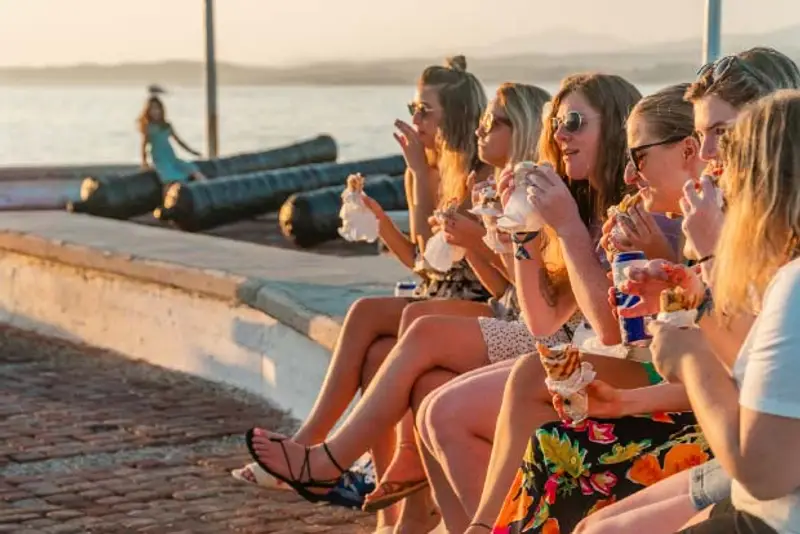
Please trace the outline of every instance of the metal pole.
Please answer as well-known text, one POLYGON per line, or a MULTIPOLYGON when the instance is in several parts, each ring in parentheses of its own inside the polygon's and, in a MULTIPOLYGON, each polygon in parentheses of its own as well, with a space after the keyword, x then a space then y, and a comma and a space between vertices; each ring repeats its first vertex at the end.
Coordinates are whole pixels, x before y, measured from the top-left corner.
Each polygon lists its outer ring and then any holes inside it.
POLYGON ((218 132, 217 109, 217 89, 216 68, 214 34, 214 27, 213 8, 214 0, 205 0, 205 22, 206 44, 206 89, 207 111, 207 135, 208 157, 213 158, 217 157, 218 153, 218 132))
POLYGON ((721 39, 721 0, 706 0, 705 23, 703 42, 703 65, 713 61, 720 57, 721 39))

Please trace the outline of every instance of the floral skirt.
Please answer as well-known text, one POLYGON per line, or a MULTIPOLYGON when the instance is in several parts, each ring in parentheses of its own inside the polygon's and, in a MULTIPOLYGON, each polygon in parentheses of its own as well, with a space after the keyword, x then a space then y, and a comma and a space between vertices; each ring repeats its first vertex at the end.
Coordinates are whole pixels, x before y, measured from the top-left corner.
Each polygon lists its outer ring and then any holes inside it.
POLYGON ((686 412, 601 420, 587 420, 579 425, 551 423, 540 428, 530 440, 524 459, 493 530, 494 534, 531 533, 554 534, 570 533, 583 518, 600 509, 676 473, 708 461, 713 456, 692 412, 686 412))

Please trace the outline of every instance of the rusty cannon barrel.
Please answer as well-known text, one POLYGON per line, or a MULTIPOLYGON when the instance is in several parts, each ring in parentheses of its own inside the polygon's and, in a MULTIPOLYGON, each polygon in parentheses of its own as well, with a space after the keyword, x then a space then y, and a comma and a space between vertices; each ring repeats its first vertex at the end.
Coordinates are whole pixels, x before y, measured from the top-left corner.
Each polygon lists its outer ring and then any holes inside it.
POLYGON ((343 163, 329 163, 303 166, 221 178, 212 181, 172 184, 166 192, 163 205, 153 213, 161 221, 169 221, 180 229, 188 231, 199 231, 278 210, 291 194, 337 185, 344 186, 347 176, 358 171, 365 175, 395 175, 404 173, 405 165, 403 156, 398 155, 343 163))
MULTIPOLYGON (((81 185, 80 201, 69 202, 66 208, 70 211, 117 219, 127 219, 152 211, 162 204, 164 186, 154 171, 144 171, 120 176, 85 177, 81 185)), ((337 157, 337 147, 333 138, 327 135, 322 135, 313 139, 260 152, 246 153, 220 158, 195 162, 202 173, 209 178, 214 178, 316 163, 333 162, 337 157)))
MULTIPOLYGON (((279 224, 282 233, 289 241, 302 248, 309 248, 324 242, 339 238, 337 230, 342 224, 339 214, 342 203, 341 195, 346 187, 339 185, 296 194, 289 197, 279 210, 279 224)), ((403 175, 394 177, 388 176, 368 176, 365 181, 364 192, 381 205, 384 210, 389 211, 407 209, 407 201, 403 175)))

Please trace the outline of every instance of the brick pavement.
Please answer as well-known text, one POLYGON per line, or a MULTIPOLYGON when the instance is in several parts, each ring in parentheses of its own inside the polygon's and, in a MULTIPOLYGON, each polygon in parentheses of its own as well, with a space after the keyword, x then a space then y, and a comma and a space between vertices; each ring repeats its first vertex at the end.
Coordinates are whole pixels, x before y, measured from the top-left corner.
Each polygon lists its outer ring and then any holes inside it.
POLYGON ((230 478, 228 471, 248 461, 240 436, 254 421, 273 428, 288 428, 292 422, 261 399, 214 384, 104 352, 0 327, 0 531, 20 534, 141 532, 154 533, 304 533, 361 534, 373 531, 374 518, 357 512, 308 504, 288 491, 254 488, 230 478))

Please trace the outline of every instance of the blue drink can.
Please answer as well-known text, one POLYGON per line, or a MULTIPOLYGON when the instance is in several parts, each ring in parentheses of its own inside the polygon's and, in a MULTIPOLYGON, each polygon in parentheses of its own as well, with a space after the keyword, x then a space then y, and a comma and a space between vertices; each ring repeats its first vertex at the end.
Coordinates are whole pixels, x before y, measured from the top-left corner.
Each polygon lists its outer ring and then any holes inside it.
POLYGON ((394 295, 397 297, 413 297, 417 286, 416 282, 410 281, 401 281, 396 283, 394 295))
MULTIPOLYGON (((643 266, 647 261, 646 257, 642 251, 631 251, 617 254, 612 264, 613 279, 615 288, 617 310, 629 308, 640 302, 640 297, 636 295, 628 295, 618 289, 627 279, 624 273, 625 268, 643 266)), ((646 328, 645 317, 625 318, 620 316, 619 321, 621 337, 623 345, 645 345, 650 338, 646 328)))

